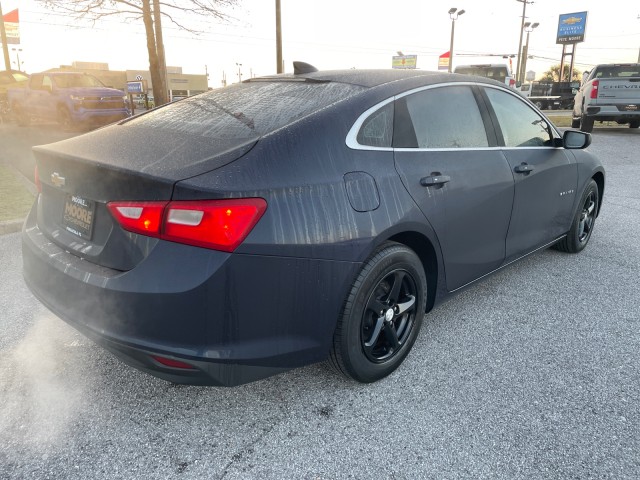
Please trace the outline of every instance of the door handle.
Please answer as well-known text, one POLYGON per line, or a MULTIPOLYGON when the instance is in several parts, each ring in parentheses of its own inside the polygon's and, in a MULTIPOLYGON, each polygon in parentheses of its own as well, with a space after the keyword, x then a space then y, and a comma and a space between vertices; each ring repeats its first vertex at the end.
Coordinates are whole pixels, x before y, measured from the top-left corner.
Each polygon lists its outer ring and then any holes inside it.
POLYGON ((443 185, 451 180, 450 176, 442 175, 433 175, 421 178, 420 183, 421 185, 426 187, 431 186, 443 185))
POLYGON ((515 167, 514 170, 517 173, 529 173, 534 170, 534 166, 530 165, 527 164, 523 162, 515 167))

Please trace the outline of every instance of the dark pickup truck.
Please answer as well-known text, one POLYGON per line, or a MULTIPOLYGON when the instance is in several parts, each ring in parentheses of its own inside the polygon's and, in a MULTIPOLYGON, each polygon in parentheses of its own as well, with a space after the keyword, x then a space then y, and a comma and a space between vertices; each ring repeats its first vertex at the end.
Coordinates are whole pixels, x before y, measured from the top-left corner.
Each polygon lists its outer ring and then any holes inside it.
POLYGON ((45 72, 31 75, 30 80, 19 88, 9 88, 8 93, 8 101, 12 112, 20 125, 27 125, 32 118, 57 121, 65 127, 69 128, 82 125, 93 126, 106 124, 129 117, 131 113, 126 94, 120 90, 106 87, 94 76, 82 73, 68 72, 45 72))

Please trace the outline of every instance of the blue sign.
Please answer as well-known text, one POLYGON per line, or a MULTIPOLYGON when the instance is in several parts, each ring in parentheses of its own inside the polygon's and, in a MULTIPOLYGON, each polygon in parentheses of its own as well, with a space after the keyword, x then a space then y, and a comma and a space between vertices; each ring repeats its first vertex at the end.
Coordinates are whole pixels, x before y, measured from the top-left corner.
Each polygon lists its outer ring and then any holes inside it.
POLYGON ((127 82, 127 93, 144 93, 143 85, 143 81, 131 81, 127 82))
POLYGON ((587 17, 588 12, 577 12, 579 13, 561 14, 559 18, 558 30, 556 44, 573 44, 583 42, 585 37, 587 17))

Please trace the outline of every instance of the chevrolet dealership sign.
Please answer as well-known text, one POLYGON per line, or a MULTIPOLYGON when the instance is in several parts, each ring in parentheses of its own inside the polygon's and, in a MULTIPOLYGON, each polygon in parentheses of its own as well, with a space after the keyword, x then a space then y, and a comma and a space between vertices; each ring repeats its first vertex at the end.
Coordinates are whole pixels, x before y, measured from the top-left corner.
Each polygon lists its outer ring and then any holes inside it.
POLYGON ((579 13, 561 14, 559 18, 558 30, 556 44, 573 44, 583 42, 585 37, 587 17, 588 12, 577 12, 579 13))

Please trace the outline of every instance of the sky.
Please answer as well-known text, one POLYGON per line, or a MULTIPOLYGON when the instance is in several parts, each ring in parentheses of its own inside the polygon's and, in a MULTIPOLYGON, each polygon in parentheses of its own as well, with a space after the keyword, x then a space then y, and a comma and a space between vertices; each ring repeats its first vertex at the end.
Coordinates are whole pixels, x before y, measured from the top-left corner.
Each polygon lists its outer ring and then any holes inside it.
MULTIPOLYGON (((321 70, 347 68, 390 68, 393 55, 400 51, 418 56, 417 68, 424 70, 437 70, 439 56, 449 50, 451 23, 448 12, 452 6, 466 11, 456 22, 453 66, 478 63, 506 63, 501 55, 515 55, 518 50, 523 3, 516 0, 299 0, 281 0, 282 16, 283 55, 286 73, 292 71, 292 61, 299 60, 313 64, 321 70)), ((12 63, 19 53, 23 70, 32 73, 78 61, 107 63, 112 70, 149 69, 144 30, 141 23, 114 17, 94 24, 70 18, 45 8, 36 0, 0 0, 4 15, 19 6, 21 45, 9 45, 12 63), (13 52, 10 48, 22 48, 21 52, 13 52)), ((224 76, 228 83, 237 82, 239 70, 243 78, 276 73, 275 24, 275 0, 240 0, 237 7, 227 11, 231 18, 228 22, 185 18, 190 27, 203 32, 198 35, 180 30, 168 22, 163 23, 164 40, 168 66, 181 66, 184 73, 199 74, 209 73, 209 87, 219 87, 224 76)), ((536 0, 526 7, 526 21, 541 24, 530 34, 529 53, 535 57, 528 60, 527 69, 538 76, 560 61, 562 46, 555 44, 559 14, 588 11, 586 40, 576 47, 576 68, 583 72, 598 63, 637 62, 640 48, 640 2, 625 0, 536 0)))

